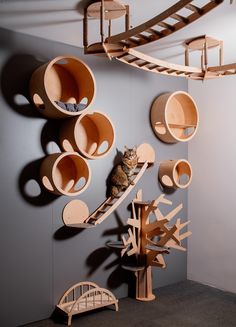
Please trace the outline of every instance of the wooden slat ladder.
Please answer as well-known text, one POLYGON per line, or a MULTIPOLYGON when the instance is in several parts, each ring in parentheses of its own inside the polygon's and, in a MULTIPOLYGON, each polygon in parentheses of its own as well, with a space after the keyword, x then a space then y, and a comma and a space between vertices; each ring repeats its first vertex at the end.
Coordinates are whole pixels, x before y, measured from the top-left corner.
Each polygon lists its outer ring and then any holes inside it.
POLYGON ((148 21, 125 32, 114 35, 106 38, 105 43, 112 44, 122 44, 130 48, 142 45, 158 40, 171 34, 181 29, 200 18, 221 4, 225 0, 209 0, 205 5, 201 6, 197 6, 192 4, 194 0, 181 0, 160 14, 156 16, 148 21), (183 16, 180 12, 183 8, 187 10, 187 15, 183 16), (177 21, 172 24, 165 22, 170 18, 175 21, 177 21), (162 31, 157 30, 158 26, 162 28, 162 31))
POLYGON ((129 185, 129 186, 124 192, 120 192, 115 198, 110 197, 105 201, 103 202, 101 206, 94 211, 85 221, 85 224, 91 224, 94 226, 101 223, 102 222, 116 209, 131 191, 142 176, 147 168, 148 167, 148 163, 147 162, 138 164, 136 172, 134 172, 133 185, 129 185))
POLYGON ((88 211, 87 217, 83 217, 82 220, 78 217, 76 211, 80 212, 80 207, 79 209, 75 203, 75 208, 73 203, 79 200, 74 200, 67 204, 63 212, 63 219, 66 226, 76 228, 90 228, 94 227, 104 221, 122 202, 135 186, 144 173, 148 167, 153 161, 143 161, 139 162, 133 174, 132 182, 125 191, 120 192, 117 196, 107 198, 90 216, 88 211), (68 221, 68 214, 70 217, 71 203, 74 210, 71 210, 75 212, 75 216, 71 222, 70 218, 68 221), (65 210, 69 205, 69 215, 65 210))
POLYGON ((204 77, 204 72, 200 68, 180 65, 169 63, 165 61, 157 59, 133 49, 127 49, 127 51, 121 55, 115 58, 118 60, 127 64, 147 71, 151 71, 155 73, 174 76, 181 76, 191 78, 199 78, 199 79, 204 77))

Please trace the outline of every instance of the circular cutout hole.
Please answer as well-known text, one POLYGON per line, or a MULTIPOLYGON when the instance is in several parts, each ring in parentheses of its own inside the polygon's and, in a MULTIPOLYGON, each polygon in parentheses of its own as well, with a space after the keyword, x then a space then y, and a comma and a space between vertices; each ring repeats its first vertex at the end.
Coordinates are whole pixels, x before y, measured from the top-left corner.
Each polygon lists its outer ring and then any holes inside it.
POLYGON ((36 180, 32 179, 30 179, 30 181, 29 179, 25 185, 25 188, 24 188, 26 195, 28 195, 30 197, 37 197, 41 194, 41 190, 40 186, 36 180))
POLYGON ((155 125, 155 129, 157 133, 162 135, 166 134, 166 129, 163 123, 159 122, 158 121, 155 125))
POLYGON ((46 146, 46 150, 47 154, 57 153, 60 152, 60 149, 58 145, 55 141, 51 141, 47 143, 46 146))
POLYGON ((184 186, 185 185, 189 182, 189 175, 185 174, 181 174, 180 176, 179 174, 179 178, 178 182, 179 184, 184 186))
POLYGON ((173 187, 173 185, 174 185, 172 180, 171 179, 168 175, 164 175, 163 177, 162 175, 161 181, 165 186, 169 187, 173 187))
POLYGON ((33 101, 35 105, 36 105, 38 109, 43 110, 45 109, 45 107, 44 103, 42 99, 39 95, 35 93, 33 96, 33 101))
POLYGON ((97 151, 98 155, 100 155, 104 153, 108 150, 109 146, 109 144, 107 140, 106 140, 102 142, 97 151))
POLYGON ((85 185, 86 183, 86 179, 83 177, 82 177, 75 183, 74 188, 74 190, 77 191, 81 190, 85 185))
POLYGON ((28 100, 24 95, 20 94, 16 94, 14 97, 14 101, 16 105, 20 106, 24 106, 29 104, 29 101, 28 100))

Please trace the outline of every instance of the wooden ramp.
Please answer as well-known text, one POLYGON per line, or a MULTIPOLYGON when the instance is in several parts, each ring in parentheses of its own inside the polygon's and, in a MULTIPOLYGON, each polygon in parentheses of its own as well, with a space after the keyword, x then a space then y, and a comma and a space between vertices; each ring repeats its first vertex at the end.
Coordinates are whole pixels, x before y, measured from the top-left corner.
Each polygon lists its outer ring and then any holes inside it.
POLYGON ((120 55, 116 58, 120 61, 127 64, 144 70, 159 74, 175 76, 179 76, 193 78, 201 78, 205 76, 201 68, 187 66, 174 64, 158 59, 157 59, 133 49, 127 49, 127 51, 120 55))
POLYGON ((198 1, 194 0, 181 0, 160 14, 156 16, 148 21, 125 32, 115 35, 108 37, 105 41, 105 43, 114 44, 120 43, 121 45, 129 47, 135 47, 149 43, 163 38, 187 26, 212 10, 223 2, 225 0, 209 0, 203 5, 197 5, 198 1))
POLYGON ((112 293, 108 290, 104 288, 101 288, 96 284, 92 282, 81 282, 74 285, 65 292, 58 304, 57 307, 65 313, 68 317, 68 324, 70 327, 73 314, 74 315, 89 311, 106 306, 115 305, 116 312, 118 309, 118 301, 112 293))
POLYGON ((150 164, 153 164, 155 160, 155 153, 152 147, 148 144, 143 144, 138 147, 137 152, 139 160, 138 164, 135 171, 134 171, 132 183, 129 186, 125 191, 121 192, 115 197, 110 197, 105 200, 92 214, 90 214, 87 205, 83 201, 77 200, 73 200, 68 203, 65 207, 63 211, 63 221, 65 225, 69 227, 80 228, 90 228, 94 227, 104 221, 123 201, 136 185, 150 164))

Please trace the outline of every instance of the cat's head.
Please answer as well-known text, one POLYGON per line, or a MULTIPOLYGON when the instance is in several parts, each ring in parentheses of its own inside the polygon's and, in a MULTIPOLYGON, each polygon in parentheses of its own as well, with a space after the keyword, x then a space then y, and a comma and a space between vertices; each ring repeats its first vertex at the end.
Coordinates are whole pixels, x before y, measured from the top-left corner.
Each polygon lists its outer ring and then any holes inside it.
POLYGON ((137 148, 135 145, 133 148, 129 148, 126 146, 125 145, 124 157, 125 158, 130 160, 136 158, 137 156, 137 148))

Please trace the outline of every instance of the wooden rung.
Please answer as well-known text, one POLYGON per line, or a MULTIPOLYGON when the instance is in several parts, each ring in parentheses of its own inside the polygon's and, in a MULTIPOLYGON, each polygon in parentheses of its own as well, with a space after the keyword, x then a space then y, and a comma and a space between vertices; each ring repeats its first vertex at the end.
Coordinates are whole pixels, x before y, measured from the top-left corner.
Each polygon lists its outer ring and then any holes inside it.
POLYGON ((176 72, 177 71, 173 69, 169 69, 166 71, 168 74, 172 74, 176 72))
POLYGON ((140 33, 141 34, 137 34, 137 37, 149 42, 150 41, 150 37, 142 34, 140 33))
POLYGON ((123 58, 129 55, 128 53, 124 53, 118 56, 116 57, 119 59, 123 58))
POLYGON ((104 213, 106 213, 106 210, 102 209, 98 209, 97 212, 104 213))
POLYGON ((169 69, 165 67, 160 67, 156 69, 158 70, 156 71, 161 72, 163 72, 169 69))
POLYGON ((139 45, 141 43, 140 39, 135 39, 134 37, 130 37, 129 39, 128 37, 128 41, 137 45, 139 45))
MULTIPOLYGON (((189 128, 196 127, 196 125, 192 124, 178 124, 168 123, 168 126, 174 128, 189 128)), ((162 123, 157 122, 155 125, 160 126, 164 126, 164 124, 162 123)))
POLYGON ((133 58, 125 61, 129 62, 127 63, 132 63, 139 60, 139 58, 135 58, 137 57, 133 58))
POLYGON ((152 70, 157 68, 159 66, 154 64, 153 65, 148 67, 149 70, 152 70))
POLYGON ((188 4, 184 7, 187 9, 196 13, 202 14, 200 13, 202 13, 202 9, 192 4, 188 4))
POLYGON ((110 202, 107 202, 103 205, 108 206, 112 206, 114 204, 110 202))
POLYGON ((175 29, 175 27, 174 26, 164 22, 160 22, 158 23, 157 24, 157 25, 166 29, 168 29, 172 31, 176 30, 175 29))
POLYGON ((97 220, 98 218, 94 216, 90 216, 88 220, 92 219, 93 220, 97 220))
POLYGON ((188 18, 187 18, 175 13, 176 14, 173 14, 170 16, 171 18, 176 20, 180 22, 182 22, 186 24, 189 22, 188 18))
POLYGON ((163 35, 163 33, 152 28, 150 28, 145 31, 155 36, 162 37, 163 35))
POLYGON ((144 62, 137 65, 140 67, 142 67, 147 65, 150 64, 149 62, 145 61, 144 62))

